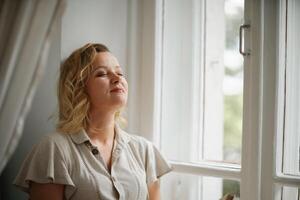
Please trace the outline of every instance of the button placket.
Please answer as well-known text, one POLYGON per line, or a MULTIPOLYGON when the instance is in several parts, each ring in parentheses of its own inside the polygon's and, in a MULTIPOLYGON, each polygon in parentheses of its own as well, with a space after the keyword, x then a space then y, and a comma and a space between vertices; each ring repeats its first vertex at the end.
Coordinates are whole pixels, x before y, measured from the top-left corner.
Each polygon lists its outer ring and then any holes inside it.
POLYGON ((119 195, 119 198, 120 200, 124 199, 124 193, 122 185, 120 183, 116 177, 117 177, 114 170, 113 166, 112 165, 110 178, 112 182, 112 183, 117 191, 119 195))
POLYGON ((112 178, 113 184, 119 195, 119 196, 121 200, 123 196, 124 196, 122 191, 122 187, 120 183, 114 178, 112 178))
POLYGON ((103 164, 107 171, 109 171, 107 166, 102 157, 100 154, 100 152, 97 147, 92 145, 88 140, 85 144, 87 145, 87 146, 91 151, 91 152, 97 159, 98 160, 103 164))
POLYGON ((116 180, 114 177, 111 177, 112 180, 115 184, 116 180))

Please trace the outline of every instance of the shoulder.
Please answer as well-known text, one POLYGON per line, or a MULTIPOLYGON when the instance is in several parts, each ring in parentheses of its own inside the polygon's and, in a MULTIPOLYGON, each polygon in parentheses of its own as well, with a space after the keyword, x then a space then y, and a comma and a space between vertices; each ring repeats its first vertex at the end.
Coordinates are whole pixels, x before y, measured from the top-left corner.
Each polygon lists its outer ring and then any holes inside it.
POLYGON ((71 141, 69 135, 61 133, 55 132, 51 133, 49 133, 42 137, 42 138, 33 148, 31 153, 33 154, 37 154, 43 156, 53 156, 57 158, 57 156, 60 157, 65 160, 67 158, 70 151, 71 141))
POLYGON ((127 137, 128 143, 131 153, 133 153, 138 161, 140 162, 142 166, 144 166, 147 177, 147 183, 153 182, 163 175, 171 171, 172 167, 167 161, 156 146, 150 141, 143 137, 136 135, 130 134, 125 132, 123 137, 127 137))
POLYGON ((36 145, 40 147, 40 148, 45 147, 45 148, 51 146, 52 146, 56 148, 61 148, 66 146, 66 144, 68 144, 70 140, 68 135, 67 134, 57 133, 59 132, 55 132, 51 133, 46 134, 48 135, 43 136, 39 143, 36 145))
POLYGON ((56 132, 52 132, 54 133, 50 133, 45 136, 41 141, 43 143, 52 143, 59 146, 63 146, 70 142, 70 136, 67 134, 56 132))
POLYGON ((130 151, 132 153, 137 157, 138 157, 143 160, 143 163, 145 163, 148 156, 153 154, 155 147, 153 143, 147 139, 141 136, 128 133, 129 132, 122 131, 123 133, 123 139, 127 145, 126 145, 127 147, 130 151))
POLYGON ((125 131, 122 131, 123 139, 124 137, 125 142, 131 145, 133 145, 140 148, 146 148, 150 145, 152 145, 152 142, 151 142, 147 139, 141 136, 134 134, 129 133, 125 131))
POLYGON ((71 145, 66 145, 68 142, 68 136, 62 134, 56 133, 52 133, 44 136, 42 138, 31 150, 25 158, 17 176, 15 179, 14 184, 20 187, 25 191, 29 191, 30 181, 41 183, 53 183, 64 184, 74 186, 72 181, 68 174, 70 169, 72 166, 70 152, 68 152, 66 148, 71 145), (65 147, 63 149, 63 143, 65 147))

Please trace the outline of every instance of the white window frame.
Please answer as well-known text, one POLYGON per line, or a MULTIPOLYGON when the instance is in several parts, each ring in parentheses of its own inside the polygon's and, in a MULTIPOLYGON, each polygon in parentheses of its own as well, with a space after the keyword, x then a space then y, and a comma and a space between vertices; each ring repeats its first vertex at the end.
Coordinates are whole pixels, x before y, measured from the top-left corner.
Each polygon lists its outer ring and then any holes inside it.
MULTIPOLYGON (((282 161, 275 158, 280 158, 282 140, 278 139, 282 133, 282 101, 279 97, 282 92, 282 58, 278 63, 276 48, 281 49, 282 42, 277 46, 278 36, 283 37, 277 31, 278 23, 284 23, 281 17, 277 18, 277 13, 281 14, 284 9, 283 0, 245 0, 245 22, 251 25, 250 29, 245 31, 245 47, 251 50, 251 55, 244 58, 244 102, 243 125, 242 154, 242 168, 237 165, 226 165, 218 163, 205 163, 195 164, 171 161, 175 172, 186 173, 202 176, 209 176, 236 180, 240 180, 240 186, 241 200, 271 200, 277 197, 276 189, 278 185, 300 186, 300 178, 283 175, 278 167, 282 161)), ((129 38, 128 45, 129 49, 128 66, 130 66, 128 73, 130 84, 134 85, 139 83, 134 92, 129 98, 129 123, 138 118, 139 123, 129 124, 129 129, 151 140, 160 148, 160 138, 159 134, 160 126, 160 106, 161 62, 163 12, 164 0, 147 1, 129 0, 129 38), (134 18, 138 15, 140 19, 134 18)))
POLYGON ((300 183, 300 177, 286 174, 283 173, 283 156, 284 152, 283 151, 284 135, 285 129, 284 131, 285 116, 284 111, 285 113, 285 86, 286 54, 286 36, 287 30, 281 27, 286 27, 287 19, 287 0, 281 0, 278 4, 278 22, 277 33, 278 37, 277 41, 279 41, 277 50, 278 48, 277 56, 278 54, 277 63, 277 82, 276 88, 277 92, 276 101, 277 99, 276 106, 277 110, 276 111, 276 132, 275 139, 276 143, 274 156, 276 159, 274 162, 274 176, 275 182, 277 186, 285 186, 298 187, 299 189, 300 183))
POLYGON ((288 126, 289 128, 288 121, 290 116, 286 116, 289 114, 284 114, 286 109, 287 109, 286 104, 288 104, 287 100, 288 94, 285 85, 288 85, 288 78, 287 66, 289 61, 287 56, 287 49, 289 45, 295 45, 290 43, 292 42, 287 38, 297 31, 297 27, 287 26, 288 23, 294 24, 294 21, 289 21, 288 16, 296 14, 292 12, 288 12, 288 9, 295 6, 296 0, 282 0, 279 9, 279 14, 280 26, 278 29, 278 37, 280 41, 278 51, 278 90, 278 112, 281 114, 278 114, 278 122, 277 143, 278 141, 277 150, 277 157, 280 158, 276 164, 276 174, 280 174, 281 177, 284 170, 286 174, 290 174, 298 176, 300 175, 299 168, 299 163, 296 164, 293 160, 298 159, 299 152, 291 151, 291 149, 298 149, 299 145, 298 136, 296 131, 287 133, 289 137, 286 137, 284 133, 290 131, 285 127, 288 126), (291 147, 285 149, 285 153, 279 146, 289 145, 291 147), (286 31, 285 28, 279 28, 284 27, 290 28, 286 31), (283 168, 281 163, 286 163, 283 168), (289 8, 287 7, 289 3, 289 8), (289 31, 292 29, 294 31, 289 31))

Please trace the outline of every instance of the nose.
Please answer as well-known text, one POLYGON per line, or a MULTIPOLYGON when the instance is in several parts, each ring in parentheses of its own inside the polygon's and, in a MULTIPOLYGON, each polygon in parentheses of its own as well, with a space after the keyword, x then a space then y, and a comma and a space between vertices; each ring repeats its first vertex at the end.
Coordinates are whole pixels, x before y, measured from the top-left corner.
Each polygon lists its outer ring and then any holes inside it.
POLYGON ((115 84, 119 83, 120 82, 120 78, 118 74, 113 73, 111 80, 112 83, 115 84))

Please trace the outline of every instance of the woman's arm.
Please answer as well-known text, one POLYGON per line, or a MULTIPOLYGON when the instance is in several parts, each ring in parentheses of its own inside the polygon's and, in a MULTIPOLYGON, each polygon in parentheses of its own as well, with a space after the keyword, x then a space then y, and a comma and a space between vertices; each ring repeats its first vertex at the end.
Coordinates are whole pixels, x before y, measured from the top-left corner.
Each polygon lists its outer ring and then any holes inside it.
POLYGON ((39 199, 48 200, 63 200, 64 194, 64 185, 56 184, 42 184, 31 182, 30 189, 30 200, 41 200, 39 199))
POLYGON ((154 182, 153 182, 148 185, 149 196, 149 200, 160 200, 160 187, 159 180, 158 180, 154 182))

